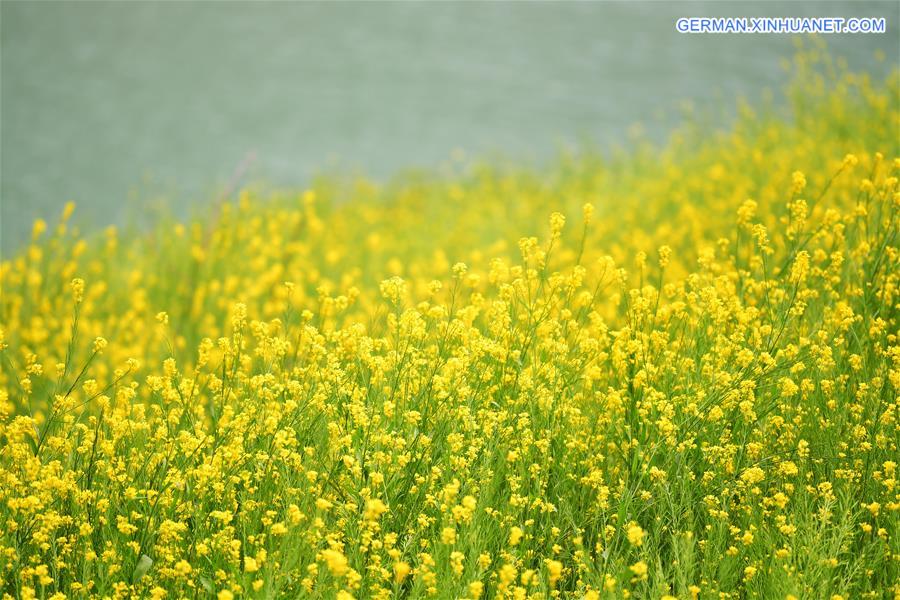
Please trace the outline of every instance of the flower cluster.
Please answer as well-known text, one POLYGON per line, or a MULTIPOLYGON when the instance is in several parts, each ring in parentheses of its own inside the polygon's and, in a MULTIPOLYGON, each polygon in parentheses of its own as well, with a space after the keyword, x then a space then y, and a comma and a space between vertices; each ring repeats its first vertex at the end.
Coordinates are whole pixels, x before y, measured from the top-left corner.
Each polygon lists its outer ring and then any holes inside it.
POLYGON ((83 239, 69 222, 71 207, 53 227, 40 222, 27 249, 0 268, 0 593, 5 598, 522 598, 879 598, 898 593, 900 378, 900 226, 898 76, 876 85, 814 51, 799 58, 793 121, 772 110, 742 112, 729 135, 711 136, 687 126, 663 149, 640 148, 611 162, 585 152, 538 173, 476 165, 452 177, 420 176, 381 187, 368 182, 326 183, 302 194, 245 192, 202 222, 160 226, 153 237, 108 232, 83 239), (824 87, 821 70, 837 78, 824 87))

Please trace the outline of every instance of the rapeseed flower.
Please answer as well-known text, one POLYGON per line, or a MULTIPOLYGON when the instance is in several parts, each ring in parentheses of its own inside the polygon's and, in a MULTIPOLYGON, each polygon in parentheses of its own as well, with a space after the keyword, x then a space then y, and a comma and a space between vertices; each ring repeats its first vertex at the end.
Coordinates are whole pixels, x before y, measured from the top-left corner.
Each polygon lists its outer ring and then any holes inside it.
POLYGON ((366 181, 322 183, 304 192, 241 192, 210 220, 158 226, 153 236, 123 236, 114 228, 83 239, 65 224, 74 209, 35 225, 30 243, 0 265, 0 593, 10 598, 242 597, 439 598, 762 597, 781 596, 877 598, 896 593, 900 340, 898 336, 900 187, 898 75, 881 82, 851 73, 818 51, 797 62, 791 119, 776 111, 739 112, 729 135, 712 136, 687 126, 662 148, 634 150, 610 162, 589 152, 567 156, 541 170, 475 165, 463 175, 401 177, 386 187, 366 181))

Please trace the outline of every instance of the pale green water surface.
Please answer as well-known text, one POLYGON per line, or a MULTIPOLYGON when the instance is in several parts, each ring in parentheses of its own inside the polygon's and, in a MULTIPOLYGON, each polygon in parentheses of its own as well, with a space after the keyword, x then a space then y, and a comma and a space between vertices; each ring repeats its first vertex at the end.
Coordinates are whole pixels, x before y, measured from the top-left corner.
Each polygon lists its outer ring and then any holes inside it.
POLYGON ((675 32, 674 22, 680 16, 883 16, 889 20, 886 35, 828 35, 829 46, 856 67, 882 73, 897 62, 900 3, 801 2, 797 3, 456 3, 126 2, 32 3, 3 1, 0 5, 2 28, 2 104, 0 108, 0 231, 5 254, 21 245, 37 216, 54 221, 66 200, 78 203, 77 219, 87 230, 146 216, 154 198, 164 197, 176 214, 215 196, 246 156, 256 153, 246 179, 301 186, 322 169, 349 168, 381 179, 403 168, 436 166, 458 148, 474 156, 495 153, 517 160, 539 161, 553 155, 561 145, 584 139, 602 146, 621 140, 634 122, 654 123, 651 134, 659 136, 674 117, 655 120, 658 112, 675 115, 681 99, 691 99, 699 107, 733 106, 735 95, 758 96, 762 87, 780 88, 786 77, 778 62, 794 52, 791 36, 685 35, 675 32), (872 59, 877 49, 888 58, 881 64, 872 59))

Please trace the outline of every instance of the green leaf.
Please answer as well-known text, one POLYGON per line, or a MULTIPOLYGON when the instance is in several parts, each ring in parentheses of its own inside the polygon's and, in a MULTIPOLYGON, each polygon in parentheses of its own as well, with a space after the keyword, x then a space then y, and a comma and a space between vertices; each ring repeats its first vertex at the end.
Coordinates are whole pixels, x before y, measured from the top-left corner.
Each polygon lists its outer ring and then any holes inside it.
POLYGON ((132 576, 132 581, 136 582, 142 578, 149 570, 153 564, 153 560, 145 554, 142 554, 136 566, 132 576))

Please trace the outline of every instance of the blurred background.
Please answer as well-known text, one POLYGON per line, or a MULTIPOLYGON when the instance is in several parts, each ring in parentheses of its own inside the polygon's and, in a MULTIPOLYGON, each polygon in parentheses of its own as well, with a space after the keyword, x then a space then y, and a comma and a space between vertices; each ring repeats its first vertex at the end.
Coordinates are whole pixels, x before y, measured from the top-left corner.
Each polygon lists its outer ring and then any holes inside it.
POLYGON ((76 221, 89 230, 124 221, 142 222, 160 206, 179 215, 213 200, 243 168, 242 181, 301 187, 322 171, 363 173, 378 180, 404 169, 439 166, 458 150, 477 157, 500 156, 522 162, 543 162, 565 147, 586 142, 604 148, 625 142, 630 127, 642 122, 649 138, 662 141, 686 99, 726 123, 738 95, 757 100, 768 87, 777 93, 787 77, 780 63, 793 55, 794 41, 790 35, 685 35, 675 32, 675 19, 685 16, 792 16, 886 17, 887 34, 825 35, 829 47, 854 67, 881 76, 900 61, 900 2, 701 3, 442 3, 158 2, 1 2, 2 52, 0 62, 0 245, 5 259, 28 238, 35 217, 55 221, 67 200, 77 202, 76 221))

